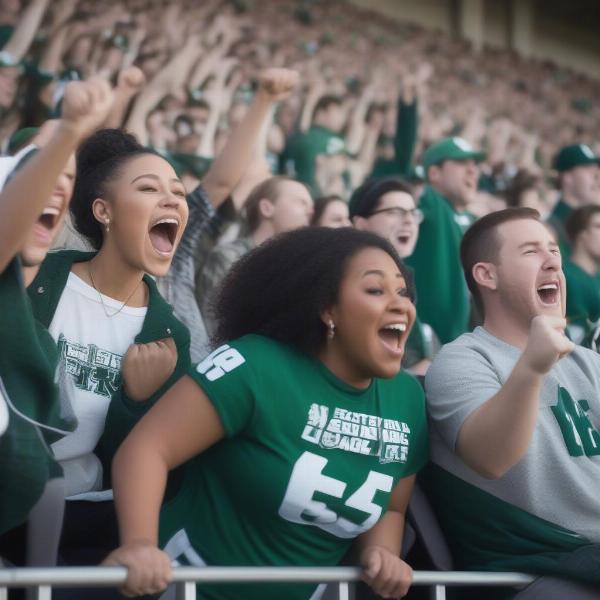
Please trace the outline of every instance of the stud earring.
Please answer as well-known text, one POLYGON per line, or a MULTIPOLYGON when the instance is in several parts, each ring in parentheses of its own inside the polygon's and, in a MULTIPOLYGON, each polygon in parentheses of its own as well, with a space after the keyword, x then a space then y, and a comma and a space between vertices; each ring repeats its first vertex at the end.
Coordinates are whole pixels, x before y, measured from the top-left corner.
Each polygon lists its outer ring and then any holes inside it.
POLYGON ((327 336, 329 340, 333 339, 335 335, 335 326, 334 322, 330 319, 328 322, 328 329, 327 336))

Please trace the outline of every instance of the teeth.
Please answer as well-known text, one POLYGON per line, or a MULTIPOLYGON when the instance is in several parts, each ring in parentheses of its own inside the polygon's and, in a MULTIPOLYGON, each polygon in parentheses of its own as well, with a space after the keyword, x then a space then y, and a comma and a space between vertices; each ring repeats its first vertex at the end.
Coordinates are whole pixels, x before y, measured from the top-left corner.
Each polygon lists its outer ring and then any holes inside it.
POLYGON ((171 218, 166 218, 158 221, 154 224, 155 226, 161 224, 165 223, 169 224, 173 224, 177 225, 179 224, 178 220, 171 218))
POLYGON ((400 323, 398 324, 393 324, 389 325, 384 328, 385 329, 393 330, 402 332, 406 331, 406 324, 400 323))
POLYGON ((548 289, 551 290, 556 290, 558 289, 558 285, 556 284, 546 284, 544 285, 539 287, 538 290, 539 291, 548 289))
POLYGON ((54 207, 49 207, 45 208, 42 214, 43 215, 59 215, 60 211, 60 210, 54 207))

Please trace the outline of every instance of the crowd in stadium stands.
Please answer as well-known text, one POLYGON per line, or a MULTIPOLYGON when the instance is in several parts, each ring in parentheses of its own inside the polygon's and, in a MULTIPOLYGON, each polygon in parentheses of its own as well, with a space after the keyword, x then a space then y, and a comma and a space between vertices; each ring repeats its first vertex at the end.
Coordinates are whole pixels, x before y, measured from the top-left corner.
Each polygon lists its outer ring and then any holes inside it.
MULTIPOLYGON (((174 565, 362 565, 366 584, 383 598, 411 595, 412 568, 400 557, 408 503, 416 480, 433 505, 458 569, 527 571, 539 576, 529 589, 500 589, 498 598, 600 599, 600 505, 597 492, 600 450, 600 82, 565 68, 489 47, 475 53, 468 43, 413 25, 397 23, 338 0, 0 0, 0 565, 121 565, 130 568, 123 590, 56 590, 56 598, 114 598, 163 592, 174 565)), ((325 585, 203 586, 202 598, 318 599, 329 593, 325 585)))

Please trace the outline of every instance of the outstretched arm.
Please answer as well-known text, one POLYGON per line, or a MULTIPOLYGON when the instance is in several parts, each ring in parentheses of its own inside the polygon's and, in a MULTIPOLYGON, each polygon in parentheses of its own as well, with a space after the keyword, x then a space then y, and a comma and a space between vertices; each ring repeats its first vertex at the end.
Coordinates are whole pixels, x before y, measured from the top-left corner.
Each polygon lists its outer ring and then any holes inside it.
POLYGON ((412 475, 399 480, 392 492, 387 512, 375 526, 357 538, 357 549, 360 554, 360 563, 364 570, 363 578, 370 587, 378 594, 384 597, 403 597, 407 593, 412 581, 412 568, 400 558, 404 528, 405 516, 416 476, 412 475))
POLYGON ((204 188, 213 206, 218 207, 228 197, 248 168, 253 158, 256 146, 263 124, 270 114, 271 108, 274 103, 287 97, 296 86, 299 78, 298 73, 289 69, 271 68, 262 72, 259 78, 259 87, 253 102, 244 118, 231 134, 223 150, 216 158, 202 182, 204 188))
POLYGON ((25 10, 18 23, 9 40, 4 47, 3 51, 9 54, 16 64, 21 61, 29 49, 38 30, 43 17, 50 0, 32 0, 25 10))
POLYGON ((110 109, 113 100, 112 91, 108 83, 98 79, 91 79, 86 82, 73 82, 67 86, 63 107, 63 115, 54 134, 45 146, 19 171, 5 188, 0 196, 0 238, 2 242, 0 249, 0 273, 4 270, 12 259, 20 250, 30 229, 41 213, 69 157, 76 148, 80 141, 102 124, 110 109))
POLYGON ((113 464, 113 485, 120 532, 121 546, 107 557, 104 565, 123 565, 128 567, 128 578, 123 591, 128 595, 154 593, 165 588, 170 577, 170 562, 168 556, 157 548, 159 513, 169 471, 216 443, 224 437, 224 430, 217 412, 200 387, 189 376, 184 376, 174 385, 136 426, 118 451, 113 464))

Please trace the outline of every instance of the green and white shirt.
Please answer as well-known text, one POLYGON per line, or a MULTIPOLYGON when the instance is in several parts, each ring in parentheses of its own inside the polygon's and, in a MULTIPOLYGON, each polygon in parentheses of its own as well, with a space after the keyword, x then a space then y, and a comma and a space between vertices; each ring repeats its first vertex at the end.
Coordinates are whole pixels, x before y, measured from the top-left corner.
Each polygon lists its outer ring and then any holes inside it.
MULTIPOLYGON (((373 380, 368 390, 355 389, 338 379, 318 361, 263 336, 250 335, 217 349, 189 373, 215 406, 227 435, 225 439, 187 464, 183 486, 178 495, 164 506, 161 516, 161 541, 168 553, 181 564, 295 566, 337 565, 348 549, 352 539, 372 527, 386 511, 391 491, 399 480, 418 471, 428 459, 428 443, 423 394, 418 382, 404 372, 389 380, 373 380)), ((313 585, 257 585, 200 587, 202 598, 268 598, 308 599, 315 590, 313 585)))
POLYGON ((538 417, 530 444, 523 458, 503 476, 495 480, 486 479, 468 467, 457 455, 455 449, 459 432, 466 418, 500 390, 507 380, 522 352, 479 327, 469 334, 465 334, 441 350, 426 375, 427 406, 431 421, 431 458, 434 465, 427 478, 431 498, 446 531, 459 568, 491 570, 518 570, 600 580, 598 565, 584 573, 586 563, 583 559, 569 561, 568 555, 582 547, 600 543, 600 497, 598 493, 600 476, 600 356, 580 346, 554 365, 543 381, 538 417))

